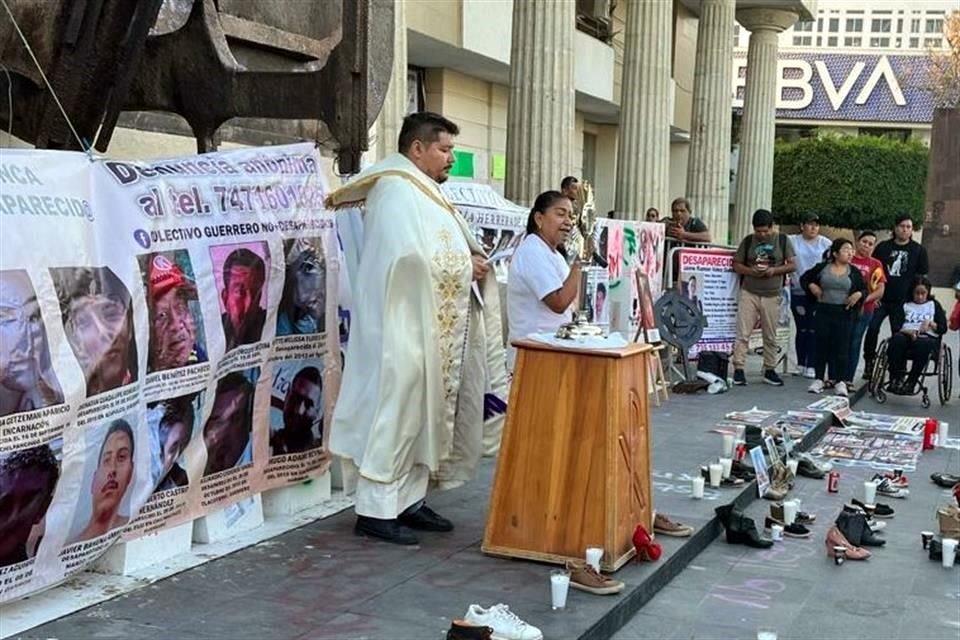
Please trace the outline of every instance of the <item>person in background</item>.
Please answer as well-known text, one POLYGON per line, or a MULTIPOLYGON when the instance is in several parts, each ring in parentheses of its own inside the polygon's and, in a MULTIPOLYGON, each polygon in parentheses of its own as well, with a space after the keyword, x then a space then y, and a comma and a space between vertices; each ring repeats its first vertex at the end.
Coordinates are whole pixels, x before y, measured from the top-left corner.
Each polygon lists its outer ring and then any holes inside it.
POLYGON ((929 273, 928 255, 926 249, 912 239, 913 229, 913 219, 907 214, 899 214, 895 220, 894 237, 879 243, 875 248, 873 256, 883 264, 887 280, 880 304, 875 310, 865 336, 863 353, 865 362, 864 379, 869 379, 873 368, 880 328, 884 320, 902 309, 902 305, 910 299, 912 283, 918 275, 925 275, 929 273))
POLYGON ((772 212, 764 209, 757 209, 752 218, 753 233, 748 235, 741 241, 733 260, 733 269, 741 278, 738 302, 736 336, 733 356, 735 385, 746 385, 744 367, 749 346, 749 337, 759 320, 763 337, 763 381, 774 386, 783 386, 783 380, 776 374, 777 354, 776 331, 780 297, 785 277, 795 270, 793 249, 786 236, 775 231, 772 212))
POLYGON ((572 202, 577 199, 580 184, 578 178, 574 176, 567 176, 562 179, 561 184, 560 192, 572 202))
MULTIPOLYGON (((955 301, 949 320, 949 329, 955 331, 960 331, 960 267, 954 270, 954 293, 955 301)), ((958 358, 958 368, 960 368, 960 358, 958 358)))
POLYGON ((865 282, 867 294, 853 328, 848 359, 848 373, 846 380, 848 389, 851 389, 857 368, 859 364, 861 344, 865 332, 871 321, 878 302, 884 294, 886 278, 883 266, 878 259, 872 257, 877 238, 875 233, 871 231, 863 231, 858 237, 856 248, 856 253, 851 262, 860 272, 865 282))
MULTIPOLYGON (((571 319, 570 312, 578 294, 581 277, 581 264, 578 256, 569 264, 561 251, 565 240, 572 227, 572 203, 562 192, 548 191, 538 196, 528 217, 526 235, 512 257, 507 283, 507 299, 509 330, 509 343, 534 333, 545 332, 553 333, 564 323, 571 319)), ((507 369, 512 372, 516 356, 516 349, 510 345, 507 356, 507 369)))
POLYGON ((815 214, 807 214, 801 219, 800 233, 788 236, 796 257, 796 270, 789 279, 791 284, 791 301, 790 305, 796 328, 795 346, 797 357, 797 374, 811 379, 815 378, 816 352, 815 315, 816 301, 808 295, 801 284, 801 279, 805 273, 824 260, 824 255, 831 247, 831 240, 819 234, 820 226, 819 217, 815 214))
POLYGON ((645 215, 645 221, 650 222, 659 222, 660 218, 659 212, 656 208, 652 207, 646 210, 645 215))
POLYGON ((830 245, 828 261, 820 263, 805 273, 801 279, 801 283, 809 298, 816 301, 815 327, 816 349, 815 377, 808 390, 812 393, 821 393, 828 379, 835 382, 835 394, 845 397, 849 395, 845 382, 848 370, 847 361, 852 328, 861 303, 866 294, 866 287, 859 270, 851 264, 854 253, 853 243, 845 238, 838 238, 830 245))
POLYGON ((911 299, 907 301, 898 309, 892 310, 890 318, 892 333, 887 350, 890 374, 889 392, 896 394, 912 394, 928 360, 937 350, 939 343, 939 337, 947 332, 946 314, 942 306, 930 294, 932 285, 925 276, 919 275, 914 278, 910 292, 911 299), (911 370, 904 381, 907 358, 911 359, 911 370))
POLYGON ((671 205, 672 219, 667 225, 666 234, 671 238, 682 243, 709 243, 713 240, 711 234, 705 223, 692 215, 689 202, 684 198, 676 198, 671 205))

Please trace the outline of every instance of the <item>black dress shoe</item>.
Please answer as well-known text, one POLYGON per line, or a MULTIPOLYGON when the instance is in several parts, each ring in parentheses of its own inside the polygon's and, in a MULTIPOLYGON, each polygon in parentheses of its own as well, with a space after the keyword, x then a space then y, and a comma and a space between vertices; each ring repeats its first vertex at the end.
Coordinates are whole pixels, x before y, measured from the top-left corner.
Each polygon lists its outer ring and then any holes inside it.
POLYGON ((960 483, 960 476, 944 472, 942 473, 933 473, 930 477, 932 482, 941 487, 949 489, 953 488, 956 484, 960 483))
POLYGON ((403 525, 412 529, 436 532, 449 532, 453 530, 454 526, 452 522, 436 513, 425 504, 422 504, 418 509, 410 513, 403 512, 397 519, 403 525))
POLYGON ((397 519, 380 519, 364 516, 357 516, 354 532, 358 535, 364 535, 377 538, 386 542, 401 545, 416 545, 420 542, 413 531, 399 523, 397 519))

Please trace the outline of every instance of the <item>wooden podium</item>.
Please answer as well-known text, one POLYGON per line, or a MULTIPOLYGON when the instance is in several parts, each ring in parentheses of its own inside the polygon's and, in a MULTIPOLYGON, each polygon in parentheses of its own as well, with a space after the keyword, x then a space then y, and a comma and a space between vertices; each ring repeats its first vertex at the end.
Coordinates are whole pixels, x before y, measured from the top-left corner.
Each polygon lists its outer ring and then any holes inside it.
POLYGON ((587 546, 603 546, 602 570, 615 572, 635 555, 631 536, 638 523, 652 532, 653 504, 651 493, 648 394, 650 345, 632 344, 617 350, 585 350, 556 347, 532 341, 516 341, 518 352, 482 550, 486 554, 560 563, 568 559, 582 559, 587 546))

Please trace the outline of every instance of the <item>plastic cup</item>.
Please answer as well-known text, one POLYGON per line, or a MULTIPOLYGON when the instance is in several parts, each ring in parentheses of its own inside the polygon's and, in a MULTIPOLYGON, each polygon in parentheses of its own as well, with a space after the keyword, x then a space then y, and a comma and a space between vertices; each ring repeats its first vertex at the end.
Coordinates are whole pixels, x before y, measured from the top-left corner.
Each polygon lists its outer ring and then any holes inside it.
POLYGON ((722 473, 723 469, 722 465, 718 463, 713 463, 709 465, 710 486, 714 488, 718 488, 720 486, 722 473))
POLYGON ((792 500, 784 501, 783 506, 784 520, 786 524, 791 524, 795 522, 796 516, 799 509, 797 503, 792 500))
POLYGON ((757 633, 757 640, 777 640, 778 636, 776 630, 766 629, 760 629, 757 633))
POLYGON ((551 587, 551 605, 553 610, 565 609, 570 580, 570 574, 564 570, 553 570, 550 575, 551 587))
POLYGON ((795 459, 790 459, 786 463, 792 475, 796 476, 798 468, 799 461, 795 459))
POLYGON ((725 458, 731 458, 733 453, 735 437, 734 434, 723 434, 722 456, 725 458))
POLYGON ((949 423, 941 421, 938 426, 938 434, 937 438, 938 446, 945 447, 948 436, 949 428, 949 423))
POLYGON ((942 540, 942 566, 945 568, 952 568, 955 563, 958 540, 956 539, 944 537, 942 540))
POLYGON ((867 505, 871 505, 875 504, 876 493, 877 487, 877 483, 873 481, 865 481, 863 487, 864 485, 864 501, 867 505))
POLYGON ((833 547, 834 555, 834 560, 836 565, 842 565, 846 558, 846 547, 837 545, 833 547))
POLYGON ((732 466, 732 458, 726 457, 720 458, 720 462, 722 469, 722 478, 730 478, 731 474, 732 466))
POLYGON ((922 549, 927 550, 930 542, 935 535, 933 531, 921 531, 922 545, 922 549))
POLYGON ((705 480, 702 476, 700 477, 696 477, 692 479, 692 497, 695 499, 703 499, 704 496, 705 480))
POLYGON ((775 541, 783 541, 783 535, 784 527, 778 524, 774 524, 771 528, 771 539, 775 541))
POLYGON ((593 567, 596 571, 600 572, 600 564, 604 551, 604 549, 600 547, 588 547, 585 552, 585 559, 587 564, 593 567))

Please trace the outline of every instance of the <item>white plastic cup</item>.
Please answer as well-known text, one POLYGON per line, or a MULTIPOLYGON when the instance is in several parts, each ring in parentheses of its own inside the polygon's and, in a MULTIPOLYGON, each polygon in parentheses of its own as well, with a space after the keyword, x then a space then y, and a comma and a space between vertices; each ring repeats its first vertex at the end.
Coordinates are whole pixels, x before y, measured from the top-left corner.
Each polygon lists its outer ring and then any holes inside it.
POLYGON ((700 477, 696 477, 692 479, 692 497, 695 499, 703 499, 704 496, 705 480, 702 476, 700 477))
POLYGON ((784 520, 786 524, 791 524, 795 522, 796 516, 799 509, 797 503, 792 500, 784 501, 783 506, 784 520))
POLYGON ((778 524, 774 524, 771 528, 771 539, 774 541, 782 541, 783 537, 784 527, 778 524))
POLYGON ((792 475, 796 476, 797 474, 799 461, 795 459, 791 459, 787 461, 787 465, 792 475))
POLYGON ((949 429, 949 423, 941 421, 938 426, 938 434, 937 438, 938 446, 943 447, 945 446, 947 441, 949 429))
POLYGON ((874 505, 876 497, 877 483, 873 481, 865 481, 863 485, 864 487, 864 502, 869 505, 874 505))
POLYGON ((723 434, 722 456, 725 458, 732 458, 732 453, 733 455, 735 437, 734 434, 723 434))
POLYGON ((604 553, 604 549, 600 547, 588 547, 585 552, 585 560, 587 564, 593 567, 596 571, 600 572, 600 562, 604 553))
POLYGON ((773 630, 769 629, 762 629, 757 632, 757 640, 778 640, 777 632, 773 630))
POLYGON ((730 478, 732 469, 732 458, 726 457, 720 458, 720 462, 722 469, 722 478, 730 478))
POLYGON ((736 441, 741 443, 745 443, 745 431, 746 427, 742 425, 738 425, 737 427, 736 441))
POLYGON ((942 540, 942 566, 945 568, 952 568, 955 563, 958 540, 951 538, 944 537, 942 540))
POLYGON ((721 464, 717 463, 713 463, 709 465, 710 486, 714 488, 720 487, 723 468, 721 464))
POLYGON ((551 587, 551 604, 553 610, 565 609, 570 581, 570 575, 567 571, 561 570, 553 570, 550 575, 551 587))

